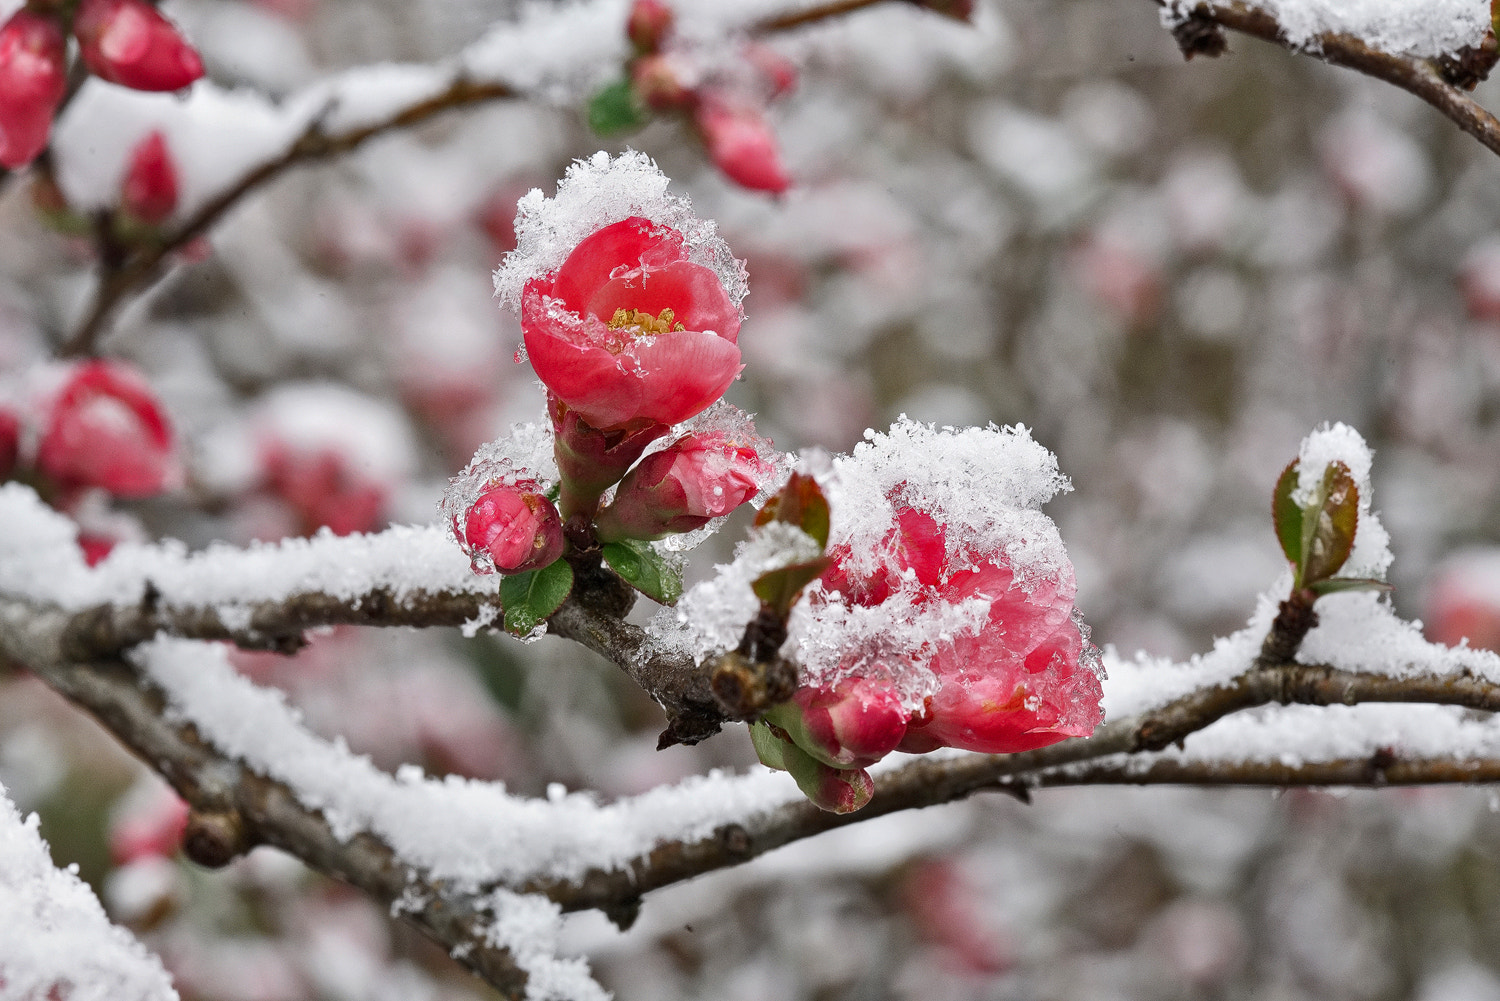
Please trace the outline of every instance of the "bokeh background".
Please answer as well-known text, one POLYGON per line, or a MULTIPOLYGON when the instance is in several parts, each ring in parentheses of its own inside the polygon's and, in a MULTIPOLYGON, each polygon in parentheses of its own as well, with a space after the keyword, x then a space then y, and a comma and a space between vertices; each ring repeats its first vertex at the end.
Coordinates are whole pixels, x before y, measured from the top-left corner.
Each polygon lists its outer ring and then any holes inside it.
MULTIPOLYGON (((902 413, 939 424, 1024 423, 1055 452, 1076 489, 1051 507, 1077 568, 1080 604, 1099 644, 1183 660, 1239 626, 1283 567, 1267 517, 1272 484, 1305 433, 1327 420, 1350 422, 1375 446, 1374 502, 1393 538, 1395 606, 1444 641, 1500 642, 1500 369, 1500 161, 1407 93, 1235 36, 1228 57, 1184 62, 1149 0, 995 0, 966 28, 895 3, 770 41, 802 68, 799 86, 770 112, 796 187, 781 199, 740 191, 714 171, 684 124, 663 119, 622 140, 592 136, 577 109, 509 103, 456 112, 327 164, 297 170, 250 198, 120 321, 104 350, 139 364, 168 405, 187 451, 188 483, 152 501, 97 504, 82 516, 119 537, 178 536, 195 545, 432 520, 442 486, 480 443, 539 413, 541 392, 512 357, 520 329, 491 298, 490 273, 510 244, 515 198, 598 148, 647 151, 750 265, 745 377, 729 393, 781 447, 843 450, 902 413)), ((628 934, 589 914, 573 919, 568 942, 623 999, 752 999, 1500 999, 1500 797, 1482 789, 1315 792, 1087 789, 1043 793, 1029 806, 998 796, 865 823, 652 897, 628 934)), ((212 874, 152 847, 175 813, 163 786, 33 678, 0 672, 0 780, 23 811, 38 810, 59 864, 77 863, 112 911, 164 957, 185 999, 240 1001, 491 997, 434 948, 353 893, 266 849, 212 874)), ((312 725, 380 761, 490 778, 535 794, 554 781, 615 796, 753 757, 743 733, 657 754, 660 712, 614 668, 563 642, 351 629, 328 632, 297 657, 241 654, 242 670, 286 690, 312 725)), ((202 51, 212 79, 279 95, 343 66, 443 58, 513 9, 505 0, 178 0, 164 4, 202 51)), ((92 263, 88 245, 45 226, 23 177, 0 190, 0 371, 19 374, 49 355, 78 313, 92 263)), ((729 551, 734 526, 696 554, 700 573, 729 551)), ((1500 107, 1500 87, 1481 85, 1479 100, 1500 107)))

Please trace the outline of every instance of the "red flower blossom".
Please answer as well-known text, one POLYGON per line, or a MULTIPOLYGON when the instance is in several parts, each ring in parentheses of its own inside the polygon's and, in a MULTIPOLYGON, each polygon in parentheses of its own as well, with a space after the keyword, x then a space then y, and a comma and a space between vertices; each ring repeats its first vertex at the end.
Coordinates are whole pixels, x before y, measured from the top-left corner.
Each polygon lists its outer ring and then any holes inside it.
POLYGON ((850 574, 848 552, 835 552, 835 563, 823 576, 825 589, 838 591, 843 602, 873 607, 887 601, 899 590, 919 606, 942 603, 954 606, 978 597, 990 606, 982 628, 933 645, 927 664, 939 681, 939 689, 909 723, 900 749, 919 753, 945 745, 987 753, 1010 753, 1035 749, 1069 737, 1091 734, 1103 717, 1099 704, 1102 693, 1097 675, 1081 662, 1085 642, 1072 617, 1075 588, 1071 566, 1065 563, 1055 578, 1021 584, 1004 558, 962 560, 974 568, 955 569, 942 527, 927 513, 897 505, 897 522, 882 544, 882 561, 874 573, 850 574))
POLYGON ((148 384, 131 368, 120 363, 100 360, 75 365, 54 399, 37 452, 37 467, 65 490, 99 487, 121 497, 141 497, 159 493, 176 474, 173 436, 165 414, 148 384))
POLYGON ((93 73, 110 82, 142 91, 175 91, 187 86, 204 75, 202 63, 197 51, 183 39, 176 27, 145 0, 81 0, 74 26, 74 33, 79 42, 81 57, 93 73))
POLYGON ((177 170, 161 131, 155 130, 133 148, 122 188, 121 201, 122 209, 132 218, 148 225, 159 225, 175 210, 178 198, 178 179, 177 170))
POLYGON ((690 260, 681 232, 634 216, 601 229, 581 241, 556 272, 528 281, 522 294, 521 319, 526 351, 538 375, 552 393, 595 429, 610 430, 652 421, 670 425, 688 419, 719 399, 742 367, 736 339, 742 317, 713 270, 690 260))
POLYGON ((66 81, 66 38, 59 21, 23 7, 10 17, 0 29, 0 165, 13 170, 26 165, 45 148, 56 108, 64 93, 66 81))
POLYGON ((513 485, 498 485, 484 492, 467 511, 461 533, 456 518, 454 526, 472 560, 476 572, 487 573, 491 568, 503 574, 515 574, 548 566, 562 555, 564 544, 562 520, 552 502, 539 491, 536 483, 521 483, 513 485))
POLYGON ((310 534, 324 526, 340 536, 373 530, 380 525, 390 490, 387 484, 362 472, 353 460, 336 447, 307 447, 268 438, 261 446, 261 460, 267 488, 297 512, 303 533, 310 534))
POLYGON ((753 446, 739 442, 720 431, 685 436, 661 451, 648 455, 623 478, 614 500, 599 513, 595 527, 602 541, 627 539, 656 540, 669 534, 693 531, 715 518, 729 513, 753 496, 771 469, 753 446))

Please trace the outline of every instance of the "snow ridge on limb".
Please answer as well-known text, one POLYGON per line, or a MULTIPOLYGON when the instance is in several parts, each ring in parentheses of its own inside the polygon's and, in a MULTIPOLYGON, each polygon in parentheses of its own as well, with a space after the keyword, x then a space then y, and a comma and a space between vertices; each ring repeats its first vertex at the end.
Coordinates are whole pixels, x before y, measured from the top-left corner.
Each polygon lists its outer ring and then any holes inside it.
POLYGON ((0 786, 0 930, 0 1001, 62 996, 74 1001, 176 1001, 178 996, 161 962, 124 929, 110 923, 93 891, 79 879, 73 867, 63 870, 53 866, 47 845, 38 832, 39 818, 34 814, 24 819, 0 786))

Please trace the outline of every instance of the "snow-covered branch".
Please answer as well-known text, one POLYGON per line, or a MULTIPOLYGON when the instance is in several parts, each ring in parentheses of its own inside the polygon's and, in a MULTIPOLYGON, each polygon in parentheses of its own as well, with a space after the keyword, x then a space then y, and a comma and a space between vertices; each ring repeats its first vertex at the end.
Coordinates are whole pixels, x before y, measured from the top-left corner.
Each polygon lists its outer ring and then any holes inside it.
POLYGON ((1486 34, 1486 7, 1473 3, 1464 17, 1445 17, 1446 11, 1425 12, 1394 29, 1380 22, 1347 24, 1324 17, 1324 4, 1280 5, 1232 0, 1189 2, 1185 0, 1154 0, 1163 10, 1163 17, 1186 57, 1220 55, 1226 50, 1225 29, 1236 31, 1359 72, 1401 88, 1427 102, 1494 153, 1500 154, 1500 120, 1465 93, 1488 75, 1500 56, 1493 34, 1486 34))

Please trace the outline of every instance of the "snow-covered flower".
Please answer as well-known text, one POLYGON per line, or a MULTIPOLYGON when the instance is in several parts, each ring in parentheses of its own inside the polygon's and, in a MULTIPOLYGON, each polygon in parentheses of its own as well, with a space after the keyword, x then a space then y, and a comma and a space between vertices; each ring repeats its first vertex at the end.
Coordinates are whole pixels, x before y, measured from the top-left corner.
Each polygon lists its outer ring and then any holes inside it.
POLYGON ((96 487, 122 497, 144 497, 163 491, 178 475, 173 434, 165 413, 150 386, 132 367, 116 361, 94 360, 73 365, 52 399, 36 454, 36 466, 65 491, 96 487))
POLYGON ((47 143, 55 110, 63 95, 66 83, 66 38, 61 24, 54 18, 24 7, 12 15, 0 28, 0 165, 12 169, 22 167, 38 155, 47 143))
POLYGON ((476 572, 489 572, 490 568, 503 574, 515 574, 548 566, 562 555, 565 544, 562 521, 556 508, 534 482, 524 481, 513 484, 498 484, 485 491, 467 511, 461 531, 455 517, 453 529, 472 561, 476 572))
POLYGON ((675 424, 692 417, 720 398, 742 367, 736 341, 742 315, 714 270, 691 260, 681 231, 636 215, 601 228, 581 241, 556 271, 527 282, 521 301, 521 321, 525 345, 532 365, 549 391, 593 427, 606 430, 652 422, 675 424))
POLYGON ((135 90, 152 91, 173 91, 181 89, 203 76, 202 60, 196 50, 184 40, 176 26, 145 0, 81 0, 74 26, 81 57, 91 71, 103 79, 135 90))

